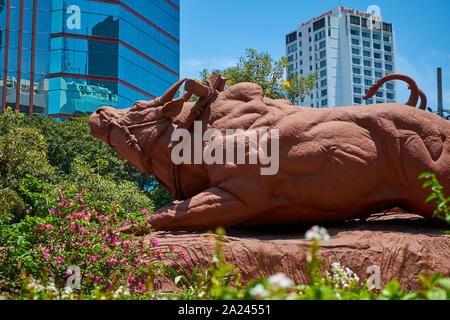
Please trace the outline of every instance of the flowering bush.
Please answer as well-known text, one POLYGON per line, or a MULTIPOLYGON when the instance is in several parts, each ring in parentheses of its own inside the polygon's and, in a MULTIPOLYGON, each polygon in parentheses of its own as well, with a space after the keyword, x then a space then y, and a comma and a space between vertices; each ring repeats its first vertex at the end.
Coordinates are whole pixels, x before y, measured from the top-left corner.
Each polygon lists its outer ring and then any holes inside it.
POLYGON ((132 225, 140 232, 149 232, 150 228, 147 210, 125 217, 125 212, 117 204, 92 200, 90 195, 83 190, 79 193, 59 190, 50 205, 49 215, 44 218, 34 218, 28 217, 19 223, 8 227, 2 227, 2 234, 0 246, 6 248, 0 251, 0 258, 3 263, 9 264, 10 268, 1 267, 0 290, 5 291, 17 290, 21 281, 15 258, 25 274, 40 279, 48 279, 59 290, 64 289, 73 273, 73 266, 80 269, 81 289, 78 294, 86 294, 101 286, 102 290, 114 292, 121 288, 133 295, 139 295, 151 290, 154 285, 162 281, 166 266, 163 261, 177 258, 184 253, 174 247, 160 248, 156 239, 146 244, 144 239, 122 233, 120 228, 132 225))

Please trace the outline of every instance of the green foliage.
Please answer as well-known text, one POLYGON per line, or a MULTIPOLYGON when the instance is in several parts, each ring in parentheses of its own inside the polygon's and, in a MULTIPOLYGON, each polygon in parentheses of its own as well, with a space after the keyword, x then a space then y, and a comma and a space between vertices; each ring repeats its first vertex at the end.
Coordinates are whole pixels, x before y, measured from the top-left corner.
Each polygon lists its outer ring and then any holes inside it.
POLYGON ((223 70, 214 70, 211 72, 204 70, 200 72, 200 76, 203 81, 210 77, 210 73, 217 72, 223 75, 227 80, 227 86, 231 86, 243 82, 249 82, 258 84, 262 87, 267 97, 275 99, 281 99, 288 100, 295 104, 301 98, 305 97, 311 90, 314 86, 317 79, 317 74, 313 74, 306 76, 302 76, 298 74, 294 74, 287 79, 288 63, 286 58, 283 58, 278 61, 274 61, 270 55, 266 52, 260 53, 253 49, 247 49, 245 56, 241 57, 236 65, 223 70))
POLYGON ((438 218, 450 224, 450 208, 448 204, 450 203, 450 197, 446 198, 443 192, 443 186, 439 182, 435 174, 431 173, 424 173, 418 178, 428 180, 423 184, 423 188, 431 188, 432 194, 427 198, 426 202, 430 202, 434 200, 436 203, 437 207, 432 217, 438 218))
POLYGON ((117 202, 125 210, 131 212, 138 211, 145 207, 149 210, 153 210, 153 202, 147 197, 143 191, 139 190, 133 182, 126 180, 118 182, 110 175, 103 176, 97 173, 95 168, 90 167, 89 164, 80 158, 76 158, 72 163, 70 171, 68 175, 66 175, 67 179, 70 183, 66 187, 64 183, 62 183, 62 187, 66 188, 71 186, 77 189, 84 189, 93 195, 95 199, 108 202, 117 202))
POLYGON ((22 127, 24 115, 15 112, 8 108, 0 118, 0 177, 3 187, 10 187, 17 190, 21 181, 28 173, 37 176, 48 177, 53 171, 46 157, 47 146, 42 135, 35 129, 22 127))
POLYGON ((92 195, 83 191, 79 193, 72 191, 67 192, 59 190, 51 198, 49 215, 44 218, 28 216, 19 223, 8 225, 7 220, 3 222, 0 235, 0 260, 2 264, 0 271, 0 291, 13 292, 20 289, 25 275, 27 279, 37 279, 42 283, 52 283, 56 289, 61 290, 65 288, 69 276, 68 272, 69 266, 78 266, 83 284, 77 294, 83 295, 92 293, 96 287, 106 293, 122 288, 138 296, 149 290, 148 280, 151 280, 150 286, 159 281, 160 275, 166 266, 162 261, 162 257, 176 259, 181 252, 173 250, 160 248, 155 240, 150 246, 143 244, 143 239, 121 233, 120 228, 131 224, 136 225, 147 233, 150 232, 148 218, 142 212, 128 213, 115 203, 94 200, 92 195), (143 257, 150 259, 152 263, 145 262, 143 257))
POLYGON ((45 217, 48 213, 49 193, 57 188, 72 189, 86 189, 99 200, 108 202, 115 201, 127 211, 133 212, 145 207, 151 211, 156 207, 160 208, 172 202, 171 196, 150 177, 133 168, 126 160, 120 157, 106 144, 91 136, 87 117, 61 122, 43 117, 30 117, 8 109, 0 118, 0 214, 5 214, 17 221, 28 215, 45 217), (154 198, 156 205, 152 205, 154 198))

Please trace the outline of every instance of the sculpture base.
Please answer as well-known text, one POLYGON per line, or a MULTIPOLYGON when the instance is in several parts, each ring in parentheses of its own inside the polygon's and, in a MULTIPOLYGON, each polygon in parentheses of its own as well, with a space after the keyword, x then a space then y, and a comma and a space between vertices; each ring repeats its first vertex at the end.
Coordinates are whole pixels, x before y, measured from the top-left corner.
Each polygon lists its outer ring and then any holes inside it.
MULTIPOLYGON (((381 286, 384 287, 387 282, 394 279, 399 280, 405 290, 418 290, 422 287, 417 275, 440 272, 446 277, 450 276, 450 235, 446 235, 441 232, 446 226, 411 214, 399 213, 390 213, 386 215, 380 214, 370 217, 366 222, 354 221, 331 225, 324 225, 330 233, 331 241, 327 244, 321 242, 320 256, 324 270, 329 270, 332 262, 340 262, 342 266, 350 268, 365 282, 370 275, 366 271, 372 266, 378 266, 381 271, 381 286)), ((300 226, 256 228, 234 228, 227 230, 227 235, 224 239, 224 252, 227 263, 231 263, 240 269, 244 283, 257 278, 267 277, 280 272, 287 274, 297 284, 308 284, 308 279, 305 258, 310 242, 304 239, 304 234, 310 226, 300 226)), ((187 274, 191 274, 195 265, 205 265, 212 260, 216 245, 206 233, 159 232, 146 237, 146 242, 155 237, 162 246, 171 245, 184 248, 187 256, 180 262, 187 274)))

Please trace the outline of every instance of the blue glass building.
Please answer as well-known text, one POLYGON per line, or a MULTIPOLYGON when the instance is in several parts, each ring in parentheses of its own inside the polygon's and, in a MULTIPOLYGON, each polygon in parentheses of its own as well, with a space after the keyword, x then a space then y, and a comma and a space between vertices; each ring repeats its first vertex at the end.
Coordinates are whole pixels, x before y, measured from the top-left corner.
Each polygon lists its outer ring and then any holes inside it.
POLYGON ((178 0, 0 0, 0 95, 3 110, 8 105, 25 113, 40 114, 63 118, 92 112, 99 107, 105 105, 120 108, 130 107, 136 100, 150 100, 164 93, 166 89, 179 79, 179 68, 180 4, 178 0))

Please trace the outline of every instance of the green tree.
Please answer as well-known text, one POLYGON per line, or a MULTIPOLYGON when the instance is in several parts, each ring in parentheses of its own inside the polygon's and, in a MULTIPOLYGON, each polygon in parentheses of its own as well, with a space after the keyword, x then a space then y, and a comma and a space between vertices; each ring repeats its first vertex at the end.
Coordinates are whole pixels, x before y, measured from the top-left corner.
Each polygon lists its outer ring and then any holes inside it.
POLYGON ((247 49, 245 56, 241 57, 236 65, 222 70, 214 70, 210 73, 207 69, 200 72, 200 77, 203 81, 210 77, 212 72, 218 72, 227 78, 227 86, 231 86, 243 82, 249 82, 258 84, 262 87, 267 97, 275 99, 283 99, 288 100, 295 104, 300 99, 305 97, 311 90, 314 86, 317 79, 317 74, 311 74, 306 76, 302 76, 298 74, 292 74, 288 77, 285 76, 288 74, 288 62, 286 58, 282 58, 276 62, 267 52, 258 53, 256 49, 247 49))
POLYGON ((8 108, 0 118, 0 214, 5 214, 17 218, 24 214, 26 210, 26 205, 20 194, 21 181, 28 175, 31 175, 45 179, 50 177, 54 171, 47 159, 47 145, 43 136, 36 129, 23 127, 23 120, 25 116, 8 108))

